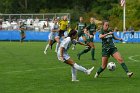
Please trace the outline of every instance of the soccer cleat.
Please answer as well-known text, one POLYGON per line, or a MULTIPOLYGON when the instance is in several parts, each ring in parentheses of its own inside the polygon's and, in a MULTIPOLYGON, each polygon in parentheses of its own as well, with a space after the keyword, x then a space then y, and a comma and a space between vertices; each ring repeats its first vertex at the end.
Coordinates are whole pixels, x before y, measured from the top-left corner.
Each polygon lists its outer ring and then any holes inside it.
POLYGON ((78 82, 80 81, 76 79, 72 79, 72 82, 78 82))
POLYGON ((57 53, 57 50, 54 51, 57 53))
POLYGON ((133 75, 133 72, 128 72, 127 75, 129 78, 133 75))
POLYGON ((86 71, 87 75, 90 75, 94 68, 94 66, 90 69, 89 69, 86 71))
POLYGON ((77 54, 78 60, 80 60, 80 54, 77 54))
POLYGON ((88 47, 90 46, 85 46, 86 49, 90 48, 88 47))
POLYGON ((44 54, 46 54, 46 51, 44 51, 44 54))
POLYGON ((98 75, 97 71, 94 77, 94 78, 98 78, 99 74, 98 75))

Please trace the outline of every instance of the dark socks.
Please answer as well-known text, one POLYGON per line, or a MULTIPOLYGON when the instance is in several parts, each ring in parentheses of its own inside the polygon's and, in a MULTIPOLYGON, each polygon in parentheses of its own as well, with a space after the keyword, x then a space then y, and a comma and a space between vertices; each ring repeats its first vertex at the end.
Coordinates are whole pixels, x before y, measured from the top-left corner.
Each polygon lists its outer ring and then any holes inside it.
POLYGON ((105 70, 101 67, 100 67, 97 72, 98 74, 98 75, 105 70))
POLYGON ((90 48, 86 48, 88 49, 85 49, 78 54, 79 55, 81 55, 88 52, 89 50, 90 52, 90 48))
POLYGON ((121 63, 122 68, 124 69, 127 74, 129 72, 127 67, 125 63, 121 63))
POLYGON ((91 51, 92 60, 95 60, 94 56, 95 54, 95 49, 92 48, 91 51))

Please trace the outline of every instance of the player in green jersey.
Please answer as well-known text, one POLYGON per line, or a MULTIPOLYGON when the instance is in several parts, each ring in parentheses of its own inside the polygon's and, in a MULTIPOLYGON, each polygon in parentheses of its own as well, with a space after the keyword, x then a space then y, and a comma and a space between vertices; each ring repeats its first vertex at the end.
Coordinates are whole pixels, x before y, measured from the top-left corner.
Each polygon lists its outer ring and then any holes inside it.
POLYGON ((21 22, 20 25, 19 29, 20 31, 20 35, 21 37, 20 42, 22 43, 26 36, 25 37, 25 32, 26 28, 24 22, 21 22))
POLYGON ((90 23, 84 30, 84 31, 86 38, 87 45, 89 45, 89 47, 88 47, 79 53, 77 55, 79 60, 80 60, 80 56, 85 53, 86 53, 91 50, 92 61, 93 60, 95 60, 94 56, 95 54, 95 48, 93 40, 94 36, 96 32, 96 26, 94 22, 95 19, 92 17, 90 19, 90 23))
POLYGON ((104 21, 103 24, 103 28, 102 28, 99 36, 101 40, 102 38, 102 64, 101 66, 96 73, 94 77, 97 78, 100 74, 106 67, 108 62, 108 60, 110 56, 110 55, 116 59, 121 65, 122 67, 125 71, 129 78, 130 77, 133 75, 133 72, 129 72, 129 71, 125 63, 124 62, 124 61, 117 49, 113 41, 113 39, 122 41, 122 39, 120 38, 115 37, 112 31, 110 30, 109 29, 109 23, 108 21, 104 21))
MULTIPOLYGON (((77 41, 79 41, 79 38, 82 37, 82 38, 86 44, 86 38, 84 34, 84 28, 86 27, 86 23, 84 22, 84 18, 83 17, 79 17, 79 21, 76 26, 75 30, 77 30, 78 34, 77 41)), ((75 50, 76 43, 75 45, 74 43, 72 50, 75 50)))

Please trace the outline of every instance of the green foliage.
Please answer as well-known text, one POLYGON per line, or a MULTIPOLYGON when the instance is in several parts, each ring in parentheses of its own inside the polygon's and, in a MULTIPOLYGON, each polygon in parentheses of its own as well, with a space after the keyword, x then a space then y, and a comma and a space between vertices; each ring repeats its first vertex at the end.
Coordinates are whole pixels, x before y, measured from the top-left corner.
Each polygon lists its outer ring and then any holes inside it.
MULTIPOLYGON (((32 0, 0 0, 0 12, 3 13, 47 13, 52 12, 50 13, 63 12, 67 12, 71 13, 71 20, 72 24, 76 22, 77 21, 79 16, 84 16, 87 22, 91 16, 93 16, 97 18, 98 20, 102 20, 106 19, 110 21, 112 27, 116 27, 116 26, 121 30, 122 30, 122 26, 123 16, 123 7, 120 6, 120 0, 32 0), (115 21, 113 20, 114 18, 115 20, 115 21)), ((136 28, 135 29, 135 30, 139 30, 140 28, 139 29, 140 11, 140 0, 126 0, 126 17, 127 29, 130 25, 136 28)))

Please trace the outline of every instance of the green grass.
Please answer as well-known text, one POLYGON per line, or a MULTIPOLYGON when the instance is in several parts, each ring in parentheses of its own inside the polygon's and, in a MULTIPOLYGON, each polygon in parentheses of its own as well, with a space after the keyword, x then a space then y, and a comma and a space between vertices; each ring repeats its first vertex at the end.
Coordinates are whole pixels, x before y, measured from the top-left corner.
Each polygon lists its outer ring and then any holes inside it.
POLYGON ((91 59, 90 52, 82 56, 80 61, 78 60, 76 54, 85 47, 77 45, 75 51, 69 50, 69 53, 74 60, 79 64, 88 68, 92 67, 94 64, 95 68, 95 69, 90 76, 88 76, 82 72, 78 72, 78 78, 81 82, 71 82, 71 70, 70 66, 67 65, 62 63, 63 62, 58 61, 56 55, 54 51, 55 46, 54 45, 52 52, 50 49, 47 54, 48 55, 44 55, 43 52, 44 48, 46 44, 45 42, 27 42, 23 44, 22 44, 18 42, 0 42, 0 93, 139 93, 140 89, 140 71, 139 73, 140 65, 140 50, 139 52, 140 45, 138 44, 116 44, 127 65, 130 70, 134 72, 134 76, 132 78, 128 78, 126 74, 118 63, 112 58, 108 61, 112 61, 116 63, 117 67, 115 71, 111 72, 107 69, 101 74, 99 78, 95 79, 93 78, 95 73, 101 64, 101 44, 99 43, 95 43, 96 47, 96 59, 97 59, 94 63, 89 59, 91 59), (131 60, 128 58, 132 56, 134 56, 135 57, 131 57, 135 60, 131 60))

